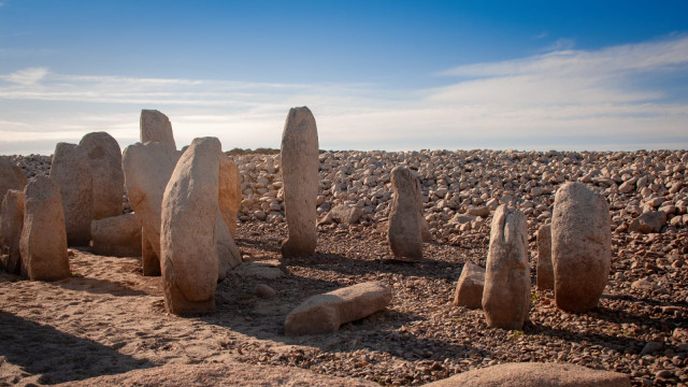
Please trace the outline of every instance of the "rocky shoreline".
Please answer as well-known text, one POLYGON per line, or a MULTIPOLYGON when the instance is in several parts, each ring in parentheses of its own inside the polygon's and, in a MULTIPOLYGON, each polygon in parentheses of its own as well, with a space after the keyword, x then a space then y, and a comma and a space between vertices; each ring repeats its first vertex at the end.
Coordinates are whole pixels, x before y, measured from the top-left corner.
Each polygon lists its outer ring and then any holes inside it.
MULTIPOLYGON (((302 367, 323 374, 361 378, 387 385, 417 385, 485 366, 514 361, 559 361, 630 374, 635 385, 679 385, 688 383, 688 243, 688 175, 688 151, 584 152, 473 151, 363 152, 320 152, 320 189, 318 197, 318 247, 316 256, 290 261, 285 267, 288 275, 268 282, 278 295, 268 306, 253 295, 260 279, 231 276, 219 286, 218 314, 203 320, 203 324, 231 325, 263 340, 234 339, 226 348, 239 362, 302 367), (485 266, 490 221, 497 204, 512 203, 527 216, 532 284, 535 283, 536 230, 551 219, 555 190, 565 181, 581 181, 608 200, 612 221, 612 270, 599 308, 581 316, 557 310, 550 291, 533 290, 530 317, 522 332, 487 328, 482 312, 451 305, 454 286, 466 261, 485 266), (284 311, 298 304, 304 297, 365 281, 380 281, 391 286, 395 296, 387 312, 343 327, 337 334, 289 340, 286 349, 280 331, 284 311), (424 213, 435 241, 427 244, 426 263, 394 264, 384 236, 391 195, 389 172, 397 165, 406 165, 419 173, 424 201, 424 213)), ((237 241, 246 260, 258 261, 279 259, 279 240, 286 235, 279 169, 279 154, 233 154, 241 172, 243 197, 237 241)), ((50 156, 11 156, 31 176, 49 173, 50 156)), ((21 304, 6 306, 20 311, 21 304)))

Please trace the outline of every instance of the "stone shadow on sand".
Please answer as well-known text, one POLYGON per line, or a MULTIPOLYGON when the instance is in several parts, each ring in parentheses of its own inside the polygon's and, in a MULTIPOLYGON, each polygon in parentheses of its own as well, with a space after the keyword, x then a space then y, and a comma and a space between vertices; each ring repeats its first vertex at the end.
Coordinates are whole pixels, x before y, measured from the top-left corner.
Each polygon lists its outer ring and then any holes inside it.
POLYGON ((309 296, 333 290, 344 286, 335 282, 298 277, 287 276, 268 283, 278 291, 278 296, 267 300, 257 298, 252 290, 259 281, 252 279, 229 279, 222 283, 216 295, 217 311, 213 314, 199 317, 205 322, 263 340, 269 340, 287 345, 299 345, 315 347, 324 352, 350 352, 364 348, 375 352, 386 353, 409 361, 423 359, 438 360, 442 361, 446 358, 467 357, 481 351, 487 357, 489 353, 459 344, 421 337, 398 329, 424 317, 415 314, 388 309, 374 314, 363 319, 345 324, 336 333, 317 335, 309 335, 293 337, 285 336, 283 325, 286 315, 309 296))
POLYGON ((110 294, 117 297, 130 296, 138 296, 149 295, 145 292, 127 287, 119 283, 107 280, 88 277, 73 276, 66 280, 57 282, 54 282, 55 285, 63 288, 78 291, 83 291, 96 294, 110 294))
POLYGON ((647 342, 633 338, 621 336, 614 336, 598 333, 584 333, 549 327, 538 323, 529 322, 524 327, 525 334, 540 334, 559 338, 567 342, 586 342, 592 345, 598 345, 623 353, 629 350, 636 352, 640 351, 647 342))
POLYGON ((454 263, 443 261, 437 261, 428 259, 415 262, 407 262, 389 259, 384 260, 380 259, 375 260, 350 258, 339 254, 323 253, 318 252, 314 256, 294 258, 290 259, 286 262, 286 266, 298 266, 308 268, 315 268, 324 270, 333 271, 346 275, 355 276, 366 275, 372 273, 378 273, 395 274, 407 276, 419 276, 438 279, 444 279, 453 282, 458 279, 458 275, 455 270, 462 268, 463 264, 454 263))
POLYGON ((96 376, 118 374, 137 369, 154 367, 154 365, 145 360, 141 360, 122 354, 111 348, 90 340, 67 334, 49 326, 40 324, 0 310, 0 356, 5 357, 7 362, 18 366, 30 374, 42 374, 37 381, 43 384, 53 384, 81 380, 96 376))

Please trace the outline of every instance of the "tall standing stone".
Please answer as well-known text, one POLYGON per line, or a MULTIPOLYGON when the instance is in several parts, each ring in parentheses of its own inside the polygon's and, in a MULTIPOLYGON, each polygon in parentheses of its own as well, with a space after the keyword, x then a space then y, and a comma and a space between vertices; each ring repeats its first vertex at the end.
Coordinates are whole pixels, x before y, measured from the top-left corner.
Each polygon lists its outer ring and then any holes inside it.
POLYGON ((25 264, 28 277, 33 280, 56 280, 68 277, 70 273, 67 251, 67 238, 62 201, 59 188, 48 176, 35 176, 28 184, 25 190, 25 207, 24 222, 20 242, 21 257, 25 264))
POLYGON ((221 144, 216 138, 207 137, 195 139, 179 160, 165 190, 162 205, 161 244, 161 261, 163 282, 167 309, 174 314, 204 313, 214 311, 215 307, 214 297, 218 274, 218 257, 216 241, 216 226, 218 222, 219 206, 218 199, 221 144))
POLYGON ((238 167, 232 159, 223 155, 220 164, 220 177, 219 200, 220 209, 223 218, 229 229, 232 236, 236 238, 237 216, 241 205, 242 197, 240 176, 238 167))
POLYGON ((7 272, 14 274, 26 274, 25 265, 22 263, 20 251, 20 241, 24 218, 24 192, 16 190, 8 190, 2 202, 0 209, 0 246, 5 254, 2 264, 7 272))
POLYGON ((93 186, 93 219, 100 219, 117 216, 122 214, 124 188, 124 175, 122 169, 122 159, 121 150, 116 140, 106 132, 93 132, 84 136, 78 145, 86 155, 91 171, 93 186))
POLYGON ((391 171, 392 197, 392 202, 388 225, 387 238, 394 256, 398 259, 405 260, 418 260, 423 258, 422 249, 423 245, 421 215, 422 211, 420 199, 419 185, 413 172, 404 166, 397 166, 391 171))
POLYGON ((596 307, 608 280, 611 262, 611 229, 608 205, 604 197, 588 189, 583 183, 570 182, 563 185, 556 191, 551 229, 552 239, 552 260, 554 271, 554 285, 556 304, 562 310, 575 313, 581 313, 596 307))
POLYGON ((66 224, 66 229, 69 245, 80 246, 88 246, 90 241, 90 225, 93 218, 93 188, 91 171, 86 152, 80 147, 75 144, 63 143, 57 143, 52 161, 50 177, 59 188, 62 199, 64 216, 66 224))
POLYGON ((554 289, 554 277, 551 254, 551 224, 544 224, 538 230, 536 236, 538 252, 537 265, 537 286, 542 290, 550 290, 554 289))
POLYGON ((170 120, 166 115, 156 110, 144 110, 141 111, 140 120, 140 139, 142 143, 153 142, 158 142, 169 146, 176 151, 176 145, 170 120))
POLYGON ((125 176, 125 184, 129 201, 137 216, 142 226, 142 262, 144 275, 160 275, 160 240, 161 206, 164 191, 181 153, 169 147, 171 146, 158 142, 149 142, 144 144, 138 143, 129 146, 124 150, 123 159, 123 168, 125 176))
POLYGON ((288 229, 288 237, 282 246, 282 254, 284 258, 311 255, 315 252, 317 241, 317 232, 316 225, 317 219, 316 202, 319 186, 319 152, 317 128, 313 115, 307 107, 290 108, 283 132, 281 146, 281 170, 283 182, 285 212, 288 229))
POLYGON ((524 215, 515 209, 502 205, 496 209, 491 225, 490 238, 482 300, 482 306, 489 326, 507 329, 521 329, 528 316, 530 305, 530 282, 528 258, 527 227, 524 215))

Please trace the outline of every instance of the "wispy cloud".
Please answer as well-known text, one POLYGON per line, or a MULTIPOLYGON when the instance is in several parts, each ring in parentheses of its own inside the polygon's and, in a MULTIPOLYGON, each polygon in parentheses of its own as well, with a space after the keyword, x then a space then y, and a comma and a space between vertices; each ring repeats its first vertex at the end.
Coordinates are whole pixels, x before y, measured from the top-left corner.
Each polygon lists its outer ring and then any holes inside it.
POLYGON ((10 141, 29 138, 43 141, 75 139, 90 130, 109 130, 125 144, 136 140, 139 108, 158 108, 168 113, 173 122, 178 142, 185 143, 200 135, 218 135, 226 148, 235 147, 278 146, 282 126, 289 106, 309 105, 315 113, 319 128, 321 146, 335 149, 354 148, 416 149, 421 147, 568 148, 598 149, 646 147, 688 147, 688 105, 687 101, 667 99, 668 91, 659 86, 640 86, 636 78, 688 72, 688 36, 679 35, 666 39, 594 50, 561 49, 515 60, 464 65, 442 71, 447 83, 441 87, 399 90, 368 84, 305 84, 237 82, 221 80, 144 78, 59 74, 43 68, 32 68, 0 76, 0 98, 8 103, 0 104, 0 130, 6 149, 10 141))

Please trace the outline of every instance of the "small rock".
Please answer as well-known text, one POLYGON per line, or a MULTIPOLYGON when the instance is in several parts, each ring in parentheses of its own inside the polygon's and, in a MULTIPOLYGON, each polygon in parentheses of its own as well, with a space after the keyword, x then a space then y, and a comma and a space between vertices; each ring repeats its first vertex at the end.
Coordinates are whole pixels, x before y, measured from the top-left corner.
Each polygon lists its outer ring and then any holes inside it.
POLYGON ((274 297, 276 295, 276 291, 274 289, 267 285, 263 284, 258 284, 257 286, 256 284, 255 292, 258 297, 264 298, 266 299, 274 297))

